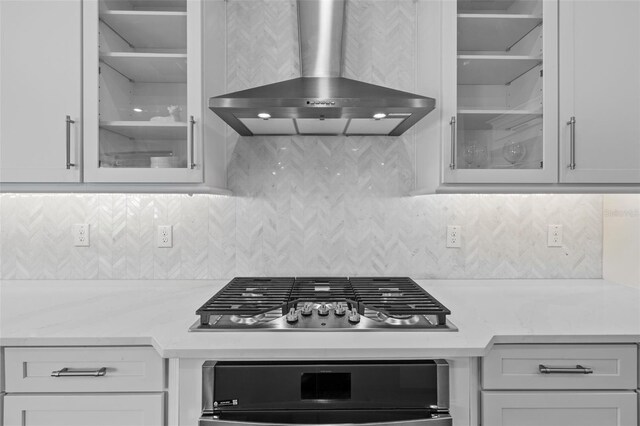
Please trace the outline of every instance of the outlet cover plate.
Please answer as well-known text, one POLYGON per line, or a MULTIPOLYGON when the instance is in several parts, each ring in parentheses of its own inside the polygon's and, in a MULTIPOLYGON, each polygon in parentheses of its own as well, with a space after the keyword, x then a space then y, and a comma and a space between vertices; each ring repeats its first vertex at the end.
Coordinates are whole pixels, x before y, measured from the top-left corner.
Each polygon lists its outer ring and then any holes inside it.
POLYGON ((446 247, 451 248, 461 248, 461 226, 457 225, 447 225, 447 234, 446 247))
POLYGON ((563 247, 563 229, 562 225, 556 224, 557 225, 550 224, 548 227, 548 239, 547 243, 548 247, 563 247))
POLYGON ((72 227, 73 244, 77 247, 90 247, 90 224, 74 224, 72 227))
POLYGON ((157 247, 162 248, 172 248, 173 244, 172 225, 159 225, 157 228, 157 247))

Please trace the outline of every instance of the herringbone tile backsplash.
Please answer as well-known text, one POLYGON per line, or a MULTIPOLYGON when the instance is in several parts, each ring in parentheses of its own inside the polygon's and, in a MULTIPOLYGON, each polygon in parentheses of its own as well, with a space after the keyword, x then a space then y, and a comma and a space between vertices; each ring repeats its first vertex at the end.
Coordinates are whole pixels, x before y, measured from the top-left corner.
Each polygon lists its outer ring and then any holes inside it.
POLYGON ((254 197, 116 194, 84 195, 1 195, 1 278, 6 279, 134 279, 227 278, 238 275, 410 275, 417 278, 502 278, 601 277, 602 196, 593 195, 535 195, 507 196, 469 195, 406 197, 363 196, 357 197, 324 191, 314 193, 315 184, 309 182, 304 190, 277 195, 272 192, 254 197), (91 224, 91 247, 72 247, 71 224, 84 222, 91 224), (174 248, 155 248, 155 225, 174 224, 174 248), (564 248, 546 248, 546 228, 549 223, 564 224, 564 248), (447 223, 463 226, 463 248, 445 249, 445 231, 447 223))
MULTIPOLYGON (((414 135, 411 131, 399 138, 373 137, 289 137, 241 138, 228 131, 228 183, 235 196, 110 194, 0 195, 0 277, 4 279, 151 279, 228 278, 239 275, 407 275, 417 278, 598 278, 602 276, 602 195, 464 195, 407 197, 413 187, 414 135), (91 226, 91 247, 72 247, 71 224, 88 222, 91 226), (155 248, 155 226, 165 224, 174 225, 174 248, 155 248), (547 224, 564 224, 564 248, 546 248, 547 224), (462 225, 462 249, 445 248, 446 224, 462 225)), ((412 92, 415 86, 415 2, 403 0, 348 0, 344 76, 412 92)), ((227 83, 229 92, 299 76, 294 2, 278 0, 228 0, 227 5, 228 72, 227 83)))

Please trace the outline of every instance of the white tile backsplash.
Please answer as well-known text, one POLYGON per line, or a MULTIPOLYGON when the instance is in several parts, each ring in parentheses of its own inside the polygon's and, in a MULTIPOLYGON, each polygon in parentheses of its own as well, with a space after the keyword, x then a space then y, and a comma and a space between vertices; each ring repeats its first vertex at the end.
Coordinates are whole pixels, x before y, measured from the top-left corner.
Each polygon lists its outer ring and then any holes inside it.
POLYGON ((82 195, 4 194, 0 197, 1 278, 6 279, 184 279, 227 278, 238 275, 410 275, 416 278, 597 278, 602 276, 602 195, 445 195, 413 197, 370 196, 352 197, 313 186, 314 190, 301 189, 307 197, 300 197, 296 191, 281 194, 267 193, 254 197, 117 194, 82 195), (92 235, 90 247, 74 247, 71 232, 72 223, 90 223, 92 235), (169 224, 174 226, 174 248, 155 248, 155 225, 169 224), (546 229, 548 222, 564 225, 564 247, 546 248, 546 229), (446 224, 457 224, 463 226, 462 249, 445 248, 446 224))

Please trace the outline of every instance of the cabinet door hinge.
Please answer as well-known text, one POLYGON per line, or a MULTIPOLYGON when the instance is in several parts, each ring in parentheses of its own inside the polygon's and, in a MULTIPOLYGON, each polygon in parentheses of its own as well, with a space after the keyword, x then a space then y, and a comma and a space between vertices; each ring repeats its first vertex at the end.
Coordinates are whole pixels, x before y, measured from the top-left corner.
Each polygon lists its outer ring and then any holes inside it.
POLYGON ((540 69, 540 77, 543 77, 543 71, 544 70, 540 69))

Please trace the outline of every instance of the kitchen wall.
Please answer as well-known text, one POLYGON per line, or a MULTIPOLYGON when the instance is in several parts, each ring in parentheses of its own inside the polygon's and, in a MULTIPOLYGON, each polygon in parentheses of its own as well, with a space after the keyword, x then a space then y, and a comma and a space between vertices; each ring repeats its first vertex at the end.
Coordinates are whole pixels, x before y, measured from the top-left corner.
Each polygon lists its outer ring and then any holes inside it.
MULTIPOLYGON (((90 194, 86 195, 0 195, 0 277, 4 279, 50 278, 127 279, 227 278, 238 275, 410 275, 416 278, 537 278, 566 277, 597 278, 602 276, 602 195, 460 195, 408 197, 414 186, 415 136, 412 131, 399 138, 373 137, 295 137, 241 138, 228 131, 228 184, 236 197, 193 195, 90 194), (73 223, 91 224, 91 247, 73 247, 70 228, 73 223), (155 248, 155 225, 174 225, 174 248, 155 248), (546 248, 547 224, 564 224, 564 247, 546 248), (446 224, 462 225, 462 249, 445 248, 446 224)), ((227 88, 232 91, 299 76, 299 70, 294 1, 274 0, 229 0, 227 20, 227 88)), ((414 54, 416 47, 415 3, 406 0, 350 1, 347 8, 344 76, 408 91, 414 90, 416 79, 414 54)))
POLYGON ((640 194, 610 194, 603 197, 603 278, 616 282, 633 286, 640 287, 640 194))

